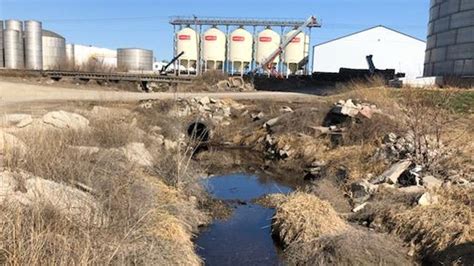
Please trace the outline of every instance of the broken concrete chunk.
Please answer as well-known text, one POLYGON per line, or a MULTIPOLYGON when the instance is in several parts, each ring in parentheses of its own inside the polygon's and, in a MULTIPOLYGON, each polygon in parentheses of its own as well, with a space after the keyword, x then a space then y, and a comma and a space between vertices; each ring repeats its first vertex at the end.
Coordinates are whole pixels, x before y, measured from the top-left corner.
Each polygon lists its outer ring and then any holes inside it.
POLYGON ((433 176, 429 175, 431 176, 426 176, 421 179, 424 187, 428 189, 432 189, 441 187, 443 183, 442 181, 438 179, 433 176))
POLYGON ((72 129, 76 130, 88 128, 89 124, 89 120, 82 116, 78 114, 61 111, 53 111, 55 112, 50 112, 43 116, 43 122, 54 127, 62 129, 72 129))
POLYGON ((19 128, 21 128, 25 127, 29 125, 33 122, 32 116, 28 114, 6 114, 0 118, 0 122, 5 125, 7 126, 14 125, 19 128))
POLYGON ((439 197, 431 194, 432 193, 426 192, 418 199, 418 205, 423 206, 428 206, 430 205, 437 204, 439 200, 438 198, 439 197))
POLYGON ((122 149, 123 152, 129 161, 137 164, 141 166, 144 166, 149 167, 153 165, 153 157, 150 153, 145 147, 146 146, 142 143, 129 143, 123 148, 122 149))
POLYGON ((265 128, 269 128, 277 124, 279 120, 279 117, 277 117, 272 119, 271 119, 267 121, 264 125, 265 128))
POLYGON ((357 203, 362 203, 368 200, 372 194, 376 192, 378 188, 378 186, 372 184, 364 180, 362 181, 355 182, 351 184, 351 192, 352 200, 357 203))
POLYGON ((403 160, 393 165, 386 171, 380 176, 372 179, 370 183, 376 184, 386 182, 390 184, 396 184, 398 183, 398 179, 402 173, 406 171, 411 164, 411 161, 407 160, 403 160))

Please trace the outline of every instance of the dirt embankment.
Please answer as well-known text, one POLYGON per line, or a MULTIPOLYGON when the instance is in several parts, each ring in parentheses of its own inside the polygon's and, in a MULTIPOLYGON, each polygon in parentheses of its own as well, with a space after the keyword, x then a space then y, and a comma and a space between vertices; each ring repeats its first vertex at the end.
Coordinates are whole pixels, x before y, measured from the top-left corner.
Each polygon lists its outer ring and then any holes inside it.
POLYGON ((454 249, 464 261, 473 235, 472 208, 472 144, 474 130, 472 126, 472 103, 466 100, 473 92, 390 90, 377 88, 352 91, 323 99, 319 98, 302 101, 234 100, 198 95, 170 101, 148 100, 137 103, 99 104, 95 102, 80 103, 31 105, 14 114, 12 108, 2 119, 2 183, 8 181, 9 200, 20 204, 6 204, 5 198, 0 198, 3 227, 0 248, 0 262, 10 263, 75 264, 83 262, 94 264, 118 263, 177 264, 198 264, 202 262, 195 252, 191 240, 199 225, 209 223, 213 206, 200 186, 198 176, 224 169, 247 169, 271 174, 299 187, 295 194, 277 197, 274 232, 283 242, 287 259, 292 263, 307 265, 358 262, 362 264, 390 264, 398 258, 408 263, 417 263, 423 259, 439 263, 450 262, 445 252, 454 249), (65 208, 58 208, 57 202, 66 199, 36 198, 38 187, 41 183, 42 191, 71 190, 88 204, 79 204, 92 218, 84 221, 77 216, 75 201, 65 208), (202 131, 195 131, 196 122, 203 124, 210 139, 208 143, 187 137, 189 132, 203 136, 202 131), (253 156, 228 152, 228 148, 251 151, 253 156), (28 239, 36 239, 28 247, 17 244, 28 239))
MULTIPOLYGON (((325 226, 312 216, 317 207, 299 208, 302 203, 296 203, 292 212, 285 210, 286 199, 276 204, 275 231, 287 246, 285 251, 290 261, 309 265, 331 263, 343 263, 358 258, 357 246, 374 251, 373 256, 366 256, 359 261, 363 264, 396 263, 397 258, 405 258, 415 264, 422 260, 437 263, 448 263, 450 257, 438 255, 457 246, 458 261, 468 261, 471 249, 465 247, 473 241, 474 224, 471 219, 474 172, 472 156, 473 148, 471 144, 474 134, 471 121, 473 106, 471 91, 447 90, 442 91, 405 89, 397 91, 381 88, 352 90, 316 103, 262 103, 257 101, 245 102, 244 108, 232 108, 230 122, 218 123, 214 130, 214 142, 234 147, 245 147, 261 155, 260 171, 286 174, 286 180, 306 180, 297 195, 327 201, 342 219, 346 220, 340 229, 351 228, 344 233, 316 235, 309 241, 288 237, 289 233, 297 235, 307 230, 314 232, 318 226, 325 226), (392 240, 382 241, 383 236, 357 229, 357 224, 381 233, 389 233, 392 240), (357 238, 361 244, 351 247, 345 242, 357 238), (388 256, 393 250, 392 246, 400 246, 395 257, 388 256), (299 221, 313 222, 318 225, 297 225, 299 221), (353 253, 343 251, 353 249, 353 253)), ((217 150, 198 155, 203 159, 214 158, 226 165, 232 165, 233 157, 225 156, 217 150)), ((211 119, 214 115, 213 108, 200 112, 211 119)), ((208 106, 198 101, 197 105, 208 106)))

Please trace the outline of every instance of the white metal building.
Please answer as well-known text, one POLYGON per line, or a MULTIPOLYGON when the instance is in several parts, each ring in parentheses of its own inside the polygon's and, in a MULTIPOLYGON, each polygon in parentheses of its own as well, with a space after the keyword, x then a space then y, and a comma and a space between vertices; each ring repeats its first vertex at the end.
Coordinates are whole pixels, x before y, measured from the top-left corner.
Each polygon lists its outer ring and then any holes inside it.
POLYGON ((74 58, 76 66, 80 66, 87 63, 90 60, 94 60, 98 62, 102 63, 106 66, 115 68, 117 65, 117 50, 110 49, 97 47, 74 44, 74 58))
POLYGON ((313 72, 339 72, 339 68, 369 69, 366 59, 366 55, 373 55, 373 60, 377 69, 394 69, 398 72, 405 73, 408 79, 412 79, 423 76, 424 57, 426 46, 426 42, 395 30, 382 26, 377 26, 313 46, 313 72))

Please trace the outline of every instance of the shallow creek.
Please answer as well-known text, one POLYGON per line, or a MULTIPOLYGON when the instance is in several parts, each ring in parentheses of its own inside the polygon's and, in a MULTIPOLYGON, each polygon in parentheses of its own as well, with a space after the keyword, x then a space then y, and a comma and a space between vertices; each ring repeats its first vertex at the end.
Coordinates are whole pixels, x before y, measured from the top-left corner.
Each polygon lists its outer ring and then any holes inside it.
POLYGON ((232 216, 225 220, 216 220, 209 226, 203 229, 195 241, 197 248, 197 252, 205 261, 206 265, 281 265, 280 249, 271 236, 271 220, 275 211, 253 203, 252 200, 268 194, 277 193, 289 193, 292 189, 273 180, 266 178, 264 179, 254 175, 242 174, 228 174, 230 175, 217 176, 204 181, 209 193, 216 198, 230 203, 233 208, 232 216))

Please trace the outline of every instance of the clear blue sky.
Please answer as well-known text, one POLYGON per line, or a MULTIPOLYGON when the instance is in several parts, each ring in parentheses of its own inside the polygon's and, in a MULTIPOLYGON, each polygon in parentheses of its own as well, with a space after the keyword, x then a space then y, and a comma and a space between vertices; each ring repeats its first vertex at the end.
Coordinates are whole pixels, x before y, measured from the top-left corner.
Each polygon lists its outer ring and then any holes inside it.
POLYGON ((231 17, 279 18, 299 18, 304 19, 311 15, 317 16, 323 23, 323 28, 313 30, 312 45, 376 25, 384 25, 425 40, 426 38, 429 4, 429 0, 287 0, 244 0, 232 1, 210 0, 50 0, 0 0, 0 19, 34 19, 43 21, 43 27, 63 35, 69 43, 92 45, 111 48, 136 47, 152 49, 158 59, 169 59, 172 55, 172 26, 168 24, 169 17, 177 15, 189 16, 194 14, 198 16, 231 17))

